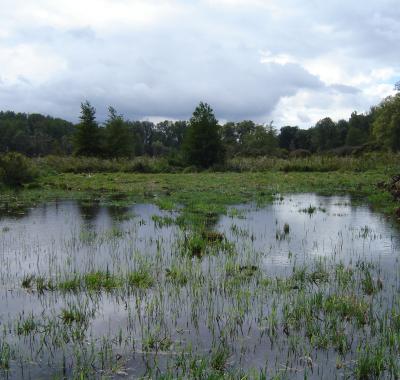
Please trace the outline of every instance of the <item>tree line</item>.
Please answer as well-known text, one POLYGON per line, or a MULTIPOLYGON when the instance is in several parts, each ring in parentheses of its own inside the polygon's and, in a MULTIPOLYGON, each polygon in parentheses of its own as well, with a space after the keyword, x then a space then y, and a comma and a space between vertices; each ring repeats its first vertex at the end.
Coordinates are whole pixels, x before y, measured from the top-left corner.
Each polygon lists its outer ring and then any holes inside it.
POLYGON ((131 158, 135 156, 162 156, 178 163, 207 167, 222 162, 226 158, 241 156, 286 156, 290 154, 305 154, 328 152, 339 154, 363 147, 400 151, 400 85, 396 85, 397 93, 388 97, 364 114, 352 113, 348 120, 340 120, 336 122, 327 117, 317 122, 315 126, 308 129, 301 129, 296 126, 283 126, 279 132, 271 125, 261 125, 249 120, 219 124, 210 105, 202 102, 198 105, 189 121, 164 121, 156 124, 149 121, 128 121, 112 107, 109 107, 107 120, 103 124, 96 121, 96 109, 87 101, 82 103, 79 123, 74 124, 64 120, 38 114, 15 113, 10 111, 0 113, 0 152, 16 151, 29 156, 64 155, 96 156, 107 158, 131 158))

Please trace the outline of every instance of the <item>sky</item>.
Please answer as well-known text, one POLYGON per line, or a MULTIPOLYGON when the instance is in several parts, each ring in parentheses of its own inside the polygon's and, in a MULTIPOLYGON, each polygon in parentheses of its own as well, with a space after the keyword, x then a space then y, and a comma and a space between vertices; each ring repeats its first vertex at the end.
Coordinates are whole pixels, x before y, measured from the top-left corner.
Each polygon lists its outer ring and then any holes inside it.
POLYGON ((0 0, 0 109, 31 113, 38 112, 77 122, 81 102, 87 99, 96 107, 99 121, 106 119, 108 105, 112 105, 127 118, 138 120, 188 119, 200 100, 209 103, 220 121, 238 121, 248 119, 261 123, 273 122, 273 126, 296 125, 306 129, 327 115, 335 120, 349 117, 352 111, 364 112, 387 96, 393 94, 394 83, 400 80, 400 7, 397 0, 214 0, 0 0))

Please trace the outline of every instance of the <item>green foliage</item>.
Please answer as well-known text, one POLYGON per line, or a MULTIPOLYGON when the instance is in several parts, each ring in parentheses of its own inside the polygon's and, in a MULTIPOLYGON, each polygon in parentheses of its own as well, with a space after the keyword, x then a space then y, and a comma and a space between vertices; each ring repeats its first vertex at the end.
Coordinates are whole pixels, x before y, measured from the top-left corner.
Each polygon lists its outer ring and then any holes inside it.
POLYGON ((373 124, 373 134, 377 141, 379 143, 384 147, 393 151, 400 151, 400 93, 395 94, 397 95, 387 97, 375 110, 375 118, 373 124))
POLYGON ((379 379, 383 373, 386 367, 387 357, 382 347, 370 347, 368 346, 364 348, 360 348, 356 364, 355 373, 355 378, 361 380, 375 379, 379 379))
POLYGON ((278 145, 278 141, 276 136, 276 132, 271 125, 266 127, 258 125, 251 134, 247 134, 244 138, 243 144, 244 146, 243 150, 243 154, 249 156, 259 156, 274 155, 275 152, 278 145))
POLYGON ((100 129, 96 121, 95 115, 96 111, 94 107, 88 102, 90 101, 86 101, 81 104, 81 109, 80 122, 76 128, 76 132, 74 140, 74 146, 76 155, 88 156, 92 156, 100 154, 101 150, 100 129))
POLYGON ((132 132, 129 128, 127 124, 121 116, 117 114, 115 109, 110 106, 109 109, 109 117, 106 123, 105 128, 105 149, 107 156, 120 158, 123 157, 131 157, 134 153, 134 136, 132 132))
POLYGON ((167 268, 166 271, 166 278, 173 283, 178 285, 183 286, 187 284, 189 275, 185 272, 184 268, 181 267, 177 265, 173 265, 171 268, 167 268))
POLYGON ((52 154, 70 154, 72 150, 71 138, 75 129, 73 124, 64 120, 38 114, 15 113, 10 110, 5 112, 0 112, 0 152, 6 152, 15 151, 30 156, 38 156, 52 154))
POLYGON ((354 128, 355 127, 350 127, 346 139, 346 144, 349 146, 355 146, 363 144, 365 141, 365 136, 360 129, 354 128))
POLYGON ((227 160, 225 166, 225 171, 242 172, 282 171, 285 172, 323 172, 350 171, 361 172, 373 169, 383 169, 393 167, 400 164, 400 155, 391 153, 367 153, 359 157, 349 156, 339 157, 335 155, 313 155, 309 157, 304 157, 284 159, 272 157, 238 157, 227 160))
POLYGON ((319 121, 314 128, 312 136, 312 144, 315 151, 321 151, 334 148, 339 146, 343 144, 341 144, 339 132, 335 123, 331 119, 327 117, 319 121))
POLYGON ((322 119, 309 129, 300 129, 296 126, 285 126, 281 128, 279 136, 271 126, 265 127, 248 120, 237 122, 228 122, 220 127, 209 105, 200 103, 189 122, 183 121, 163 121, 157 124, 147 121, 126 121, 110 106, 109 117, 104 128, 99 127, 95 119, 95 110, 88 101, 81 104, 80 123, 76 126, 63 120, 37 114, 28 115, 9 112, 0 112, 0 153, 14 150, 32 156, 55 154, 60 155, 69 155, 73 147, 76 154, 82 156, 99 156, 113 158, 129 158, 135 156, 144 156, 166 157, 172 166, 194 165, 198 167, 209 168, 221 163, 225 157, 246 156, 268 156, 283 157, 294 151, 329 152, 334 155, 352 154, 353 150, 339 148, 347 146, 363 146, 368 143, 373 143, 373 138, 386 148, 398 151, 400 143, 398 94, 388 98, 377 107, 371 108, 370 112, 363 114, 352 113, 349 119, 336 122, 328 117, 322 119))
POLYGON ((296 149, 297 146, 296 142, 297 136, 299 132, 299 128, 296 126, 294 127, 290 126, 286 126, 281 128, 279 138, 279 147, 284 148, 282 149, 292 150, 296 149))
POLYGON ((246 120, 238 123, 229 122, 224 125, 221 130, 223 144, 228 156, 263 156, 267 155, 270 156, 277 153, 278 141, 275 129, 270 125, 266 126, 261 125, 257 125, 252 121, 246 120))
POLYGON ((221 140, 218 123, 211 108, 208 104, 201 102, 196 108, 189 123, 189 127, 185 136, 183 148, 186 159, 188 164, 207 168, 222 161, 224 157, 223 146, 221 140))
POLYGON ((129 273, 128 278, 128 282, 129 286, 136 288, 142 289, 146 289, 152 287, 154 283, 154 281, 149 270, 145 269, 146 268, 142 268, 140 269, 129 273))
POLYGON ((37 159, 35 161, 42 170, 43 172, 52 173, 102 173, 100 172, 108 173, 123 172, 128 173, 132 172, 141 173, 166 173, 179 171, 179 169, 172 165, 171 166, 166 158, 138 157, 131 159, 127 159, 123 158, 119 159, 104 159, 96 157, 78 157, 72 156, 66 157, 48 156, 43 158, 37 159))
POLYGON ((60 318, 66 325, 70 325, 74 323, 78 324, 85 324, 87 321, 87 317, 84 312, 80 310, 77 306, 73 306, 69 308, 62 308, 60 318))
POLYGON ((10 345, 6 342, 2 340, 1 342, 0 340, 0 370, 9 370, 10 366, 10 362, 12 355, 10 345))
POLYGON ((0 181, 8 185, 13 186, 19 186, 25 183, 28 183, 35 179, 37 175, 37 171, 33 162, 23 155, 19 153, 14 152, 10 152, 0 156, 0 181))
POLYGON ((118 287, 119 283, 117 278, 109 273, 105 272, 98 271, 90 273, 84 275, 84 282, 88 290, 99 291, 103 289, 109 291, 118 287))

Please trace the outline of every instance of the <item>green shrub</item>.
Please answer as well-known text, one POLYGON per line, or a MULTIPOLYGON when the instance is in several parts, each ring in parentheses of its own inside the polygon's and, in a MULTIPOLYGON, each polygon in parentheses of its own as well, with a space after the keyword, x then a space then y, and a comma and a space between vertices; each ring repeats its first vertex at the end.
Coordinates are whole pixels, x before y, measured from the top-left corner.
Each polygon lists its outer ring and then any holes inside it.
POLYGON ((18 186, 33 181, 37 175, 37 171, 32 161, 23 155, 19 153, 15 152, 11 152, 0 156, 0 180, 4 183, 8 185, 14 186, 18 186))
POLYGON ((165 173, 176 172, 178 168, 171 166, 166 158, 136 157, 132 159, 105 159, 96 157, 70 156, 47 156, 36 160, 36 161, 43 172, 48 174, 61 173, 102 173, 100 172, 109 173, 121 172, 128 173, 165 173))
POLYGON ((186 174, 189 173, 196 173, 198 172, 198 168, 196 166, 192 165, 193 166, 188 166, 183 169, 182 173, 186 174))

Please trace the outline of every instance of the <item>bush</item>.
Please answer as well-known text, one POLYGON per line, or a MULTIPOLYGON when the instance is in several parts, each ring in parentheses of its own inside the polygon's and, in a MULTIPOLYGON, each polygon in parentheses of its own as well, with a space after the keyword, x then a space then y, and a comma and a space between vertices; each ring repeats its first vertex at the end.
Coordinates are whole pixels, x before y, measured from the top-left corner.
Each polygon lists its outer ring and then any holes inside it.
POLYGON ((82 157, 66 156, 62 157, 58 156, 46 156, 48 157, 38 158, 36 161, 43 172, 48 174, 63 173, 101 173, 99 172, 110 173, 121 172, 128 173, 132 172, 141 173, 152 173, 175 172, 179 170, 175 167, 170 165, 166 158, 137 157, 132 159, 106 159, 94 157, 82 157))
POLYGON ((290 158, 303 158, 311 156, 311 152, 309 150, 303 149, 297 149, 291 152, 290 153, 290 158))
POLYGON ((19 153, 11 152, 0 156, 0 180, 4 183, 8 185, 15 186, 19 186, 25 183, 30 182, 35 179, 37 175, 37 171, 31 160, 19 153))
MULTIPOLYGON (((207 170, 211 172, 257 172, 272 171, 295 172, 320 172, 343 171, 363 172, 369 170, 381 170, 390 171, 400 166, 400 153, 371 152, 357 156, 316 155, 300 158, 281 158, 268 156, 252 157, 236 157, 229 159, 223 164, 215 164, 207 170)), ((174 164, 179 163, 163 157, 150 157, 144 156, 131 159, 105 159, 93 157, 49 156, 31 159, 21 156, 27 166, 38 167, 41 175, 52 175, 62 173, 182 173, 190 173, 203 172, 204 168, 194 166, 182 167, 174 164)), ((7 170, 0 165, 0 178, 11 177, 7 170)), ((20 175, 24 175, 23 165, 18 163, 16 172, 20 175)), ((24 176, 18 183, 29 181, 29 175, 25 180, 24 176)))
POLYGON ((183 173, 185 174, 190 173, 197 173, 199 171, 197 167, 193 165, 192 166, 188 166, 183 169, 182 172, 183 173))

